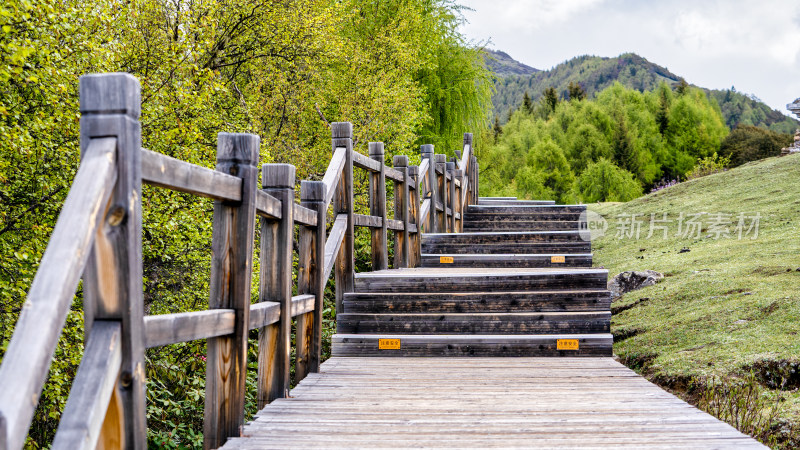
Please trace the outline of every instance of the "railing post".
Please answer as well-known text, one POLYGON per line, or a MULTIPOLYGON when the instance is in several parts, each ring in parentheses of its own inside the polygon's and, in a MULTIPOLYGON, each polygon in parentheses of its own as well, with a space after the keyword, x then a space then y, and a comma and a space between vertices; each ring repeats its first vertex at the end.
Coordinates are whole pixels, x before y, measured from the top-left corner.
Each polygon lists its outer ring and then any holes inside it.
POLYGON ((381 142, 369 142, 369 154, 370 158, 380 163, 380 172, 370 174, 370 194, 369 198, 370 206, 370 215, 377 216, 382 218, 382 224, 381 228, 371 228, 371 245, 372 267, 373 271, 388 269, 387 226, 386 199, 385 169, 384 158, 384 144, 381 142))
POLYGON ((403 181, 394 181, 394 201, 395 207, 394 216, 395 220, 401 220, 403 224, 403 229, 399 231, 395 231, 395 244, 393 268, 404 268, 409 267, 410 252, 409 231, 409 196, 408 161, 408 157, 404 155, 398 155, 393 157, 393 167, 403 174, 403 181))
POLYGON ((335 290, 336 312, 342 312, 342 303, 345 293, 354 292, 354 221, 353 198, 353 173, 352 124, 348 122, 337 122, 331 124, 332 138, 332 149, 341 148, 346 148, 346 156, 342 174, 333 197, 333 208, 334 214, 347 214, 347 226, 339 252, 336 259, 335 270, 335 290))
POLYGON ((263 164, 262 169, 262 186, 265 192, 281 201, 281 219, 275 220, 261 219, 260 273, 259 282, 259 301, 270 301, 280 303, 280 320, 276 323, 259 330, 258 399, 259 408, 278 398, 283 398, 290 386, 291 311, 293 251, 295 166, 287 164, 263 164))
POLYGON ((235 313, 234 332, 230 335, 207 339, 205 415, 204 413, 204 448, 216 448, 224 444, 228 437, 238 436, 243 422, 245 396, 253 245, 255 226, 255 204, 257 185, 257 165, 260 137, 250 134, 219 133, 216 170, 240 177, 242 181, 242 198, 240 202, 214 201, 209 309, 233 309, 235 313))
POLYGON ((453 172, 454 179, 459 179, 460 185, 456 187, 455 198, 454 202, 457 210, 459 214, 459 219, 456 221, 455 232, 463 232, 464 209, 463 200, 463 190, 465 179, 463 175, 463 171, 456 168, 453 172))
POLYGON ((449 231, 453 233, 457 232, 456 223, 457 204, 456 199, 456 190, 455 183, 456 179, 455 174, 455 162, 446 162, 446 171, 450 176, 450 181, 448 184, 449 191, 448 196, 448 201, 451 211, 451 215, 449 219, 449 231))
POLYGON ((141 162, 140 87, 138 79, 128 74, 114 73, 82 76, 80 82, 80 130, 81 150, 86 151, 92 137, 117 137, 117 181, 105 213, 105 220, 99 225, 88 261, 83 274, 85 332, 88 339, 95 321, 121 321, 122 364, 112 399, 98 442, 132 448, 147 448, 146 425, 142 265, 141 162), (113 401, 115 395, 119 398, 119 402, 113 401), (113 417, 122 419, 114 422, 113 417))
POLYGON ((408 166, 408 174, 410 182, 409 203, 410 203, 409 212, 409 223, 416 225, 416 231, 409 236, 409 267, 419 267, 421 258, 420 238, 421 228, 421 224, 419 220, 420 206, 420 199, 418 179, 419 175, 419 166, 408 166))
POLYGON ((430 209, 428 215, 428 222, 426 225, 426 233, 433 233, 437 232, 437 211, 436 207, 437 199, 437 182, 434 157, 434 147, 430 144, 425 144, 420 146, 421 160, 429 159, 429 163, 424 197, 430 197, 430 209))
POLYGON ((471 195, 470 204, 477 204, 479 199, 478 186, 478 180, 477 159, 473 154, 470 158, 470 162, 469 167, 471 180, 470 181, 470 185, 471 195))
POLYGON ((447 203, 447 193, 448 195, 445 165, 446 161, 446 155, 442 154, 435 154, 434 159, 436 170, 436 182, 437 200, 441 203, 442 209, 440 214, 437 207, 431 211, 436 212, 437 222, 437 231, 444 233, 448 232, 446 215, 447 203), (437 174, 441 172, 441 176, 437 174))
MULTIPOLYGON (((318 372, 321 360, 322 319, 324 292, 327 280, 323 275, 326 238, 326 230, 327 210, 324 203, 327 193, 327 189, 325 183, 321 181, 302 181, 300 193, 302 206, 316 211, 317 227, 312 229, 314 235, 310 242, 301 239, 299 252, 301 256, 299 273, 309 273, 307 282, 298 275, 298 294, 309 293, 315 296, 315 305, 313 313, 309 313, 313 322, 310 335, 306 334, 305 339, 310 340, 308 354, 308 361, 307 368, 308 372, 318 372), (308 269, 303 269, 303 261, 307 261, 308 269)), ((301 320, 299 315, 297 329, 301 330, 301 320)), ((302 321, 309 321, 307 317, 302 321)), ((301 334, 299 330, 297 336, 301 334)), ((298 349, 300 344, 298 339, 298 349)))

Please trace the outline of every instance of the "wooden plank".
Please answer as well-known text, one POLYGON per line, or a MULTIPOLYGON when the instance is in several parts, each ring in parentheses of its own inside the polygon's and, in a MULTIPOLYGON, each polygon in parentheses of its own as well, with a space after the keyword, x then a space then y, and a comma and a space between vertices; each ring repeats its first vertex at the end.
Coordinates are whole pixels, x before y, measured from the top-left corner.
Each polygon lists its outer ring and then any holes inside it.
MULTIPOLYGON (((309 360, 307 366, 308 372, 318 372, 321 362, 322 334, 322 317, 324 306, 324 295, 329 273, 324 271, 326 242, 326 230, 327 208, 323 201, 327 196, 325 184, 321 182, 303 181, 301 185, 301 201, 303 205, 315 211, 317 215, 317 225, 314 229, 314 237, 308 250, 303 250, 303 254, 308 256, 303 263, 309 264, 308 273, 309 279, 302 284, 298 283, 298 293, 310 293, 314 295, 314 308, 312 320, 312 335, 305 338, 309 340, 309 360)), ((306 317, 303 321, 309 321, 306 317)))
POLYGON ((385 174, 386 178, 387 178, 396 182, 402 182, 403 180, 403 176, 402 172, 390 167, 387 167, 386 170, 385 174))
POLYGON ((81 108, 81 148, 85 149, 92 137, 117 136, 117 179, 107 213, 105 226, 98 227, 93 248, 83 274, 83 291, 84 329, 89 332, 95 319, 122 321, 122 365, 116 391, 119 395, 121 419, 125 424, 124 429, 109 426, 101 431, 100 442, 123 442, 133 447, 144 447, 146 443, 146 424, 143 317, 144 307, 142 280, 141 143, 141 126, 138 120, 140 108, 140 89, 138 80, 127 74, 98 74, 82 76, 80 84, 81 108))
MULTIPOLYGON (((353 171, 353 131, 351 122, 337 122, 331 124, 332 144, 333 149, 345 148, 345 162, 342 168, 341 180, 329 195, 333 195, 333 213, 339 215, 344 215, 347 219, 344 234, 336 259, 334 276, 335 286, 335 299, 336 311, 341 311, 341 304, 344 293, 353 291, 355 269, 354 230, 353 171)), ((328 186, 329 190, 334 186, 328 186)))
POLYGON ((326 205, 330 204, 340 181, 340 177, 346 163, 348 150, 344 147, 335 147, 333 153, 331 160, 322 181, 326 187, 326 196, 325 203, 326 205))
POLYGON ((314 304, 315 296, 311 294, 302 294, 291 297, 291 317, 299 316, 300 315, 305 314, 314 310, 314 304))
POLYGON ((399 230, 395 231, 395 243, 393 268, 402 268, 409 267, 410 250, 409 231, 408 223, 410 210, 409 199, 408 161, 408 157, 404 155, 396 155, 393 159, 393 164, 396 169, 401 175, 400 180, 394 182, 394 203, 395 207, 394 216, 394 220, 401 221, 399 230))
POLYGON ((461 313, 478 312, 507 312, 524 311, 537 312, 560 311, 609 311, 611 300, 609 292, 603 288, 598 290, 562 291, 541 291, 537 292, 521 291, 503 292, 501 296, 493 292, 443 293, 435 292, 397 293, 353 293, 345 295, 344 304, 345 311, 356 313, 382 312, 409 313, 423 311, 431 313, 444 312, 457 312, 461 313))
MULTIPOLYGON (((383 160, 375 160, 372 156, 368 157, 364 155, 354 151, 353 156, 353 165, 356 167, 367 170, 374 173, 381 172, 383 164, 383 160)), ((377 144, 372 142, 369 144, 377 144)))
POLYGON ((153 348, 171 344, 232 334, 234 331, 235 313, 234 309, 218 309, 213 310, 144 316, 145 338, 145 348, 153 348))
MULTIPOLYGON (((388 268, 387 220, 386 201, 386 185, 385 181, 384 148, 383 143, 379 142, 371 142, 369 145, 369 152, 370 158, 379 163, 379 170, 370 176, 370 186, 369 197, 370 215, 379 219, 379 226, 375 227, 370 231, 371 239, 371 258, 373 270, 383 270, 388 268)), ((356 226, 359 226, 359 215, 353 215, 356 222, 356 226)))
POLYGON ((419 196, 423 197, 426 191, 427 177, 429 170, 430 161, 427 159, 422 159, 418 171, 419 174, 416 187, 422 194, 419 196))
MULTIPOLYGON (((357 227, 367 227, 375 229, 383 229, 384 222, 382 218, 378 216, 365 215, 359 214, 354 214, 354 225, 357 227)), ((377 270, 383 270, 381 269, 374 269, 377 270)))
POLYGON ((309 361, 310 363, 311 342, 314 333, 313 326, 313 315, 308 315, 308 312, 313 311, 315 296, 309 293, 313 291, 316 264, 314 260, 316 247, 314 241, 316 237, 315 228, 306 226, 298 226, 297 243, 298 252, 297 257, 297 293, 309 300, 310 308, 298 314, 297 296, 292 298, 291 314, 295 318, 295 371, 293 383, 295 384, 304 378, 310 372, 309 361))
MULTIPOLYGON (((214 209, 209 309, 231 309, 235 311, 234 330, 230 335, 212 338, 207 340, 206 379, 204 421, 204 448, 219 448, 230 436, 238 436, 244 420, 244 408, 246 380, 252 262, 255 229, 257 185, 258 172, 256 166, 259 156, 260 139, 257 135, 220 133, 218 137, 217 170, 226 173, 236 173, 242 180, 242 200, 238 203, 215 201, 214 209)), ((288 203, 283 203, 283 216, 286 221, 288 203)), ((287 218, 291 221, 291 211, 287 218)))
POLYGON ((148 184, 173 190, 192 194, 217 200, 241 201, 241 192, 242 184, 240 178, 211 169, 173 158, 169 156, 142 148, 142 181, 148 184))
POLYGON ((104 210, 116 178, 115 165, 116 138, 92 139, 83 155, 82 161, 60 214, 28 294, 0 367, 0 419, 6 423, 6 442, 7 448, 22 448, 31 420, 68 312, 98 226, 102 223, 104 210))
MULTIPOLYGON (((409 238, 410 252, 409 267, 419 267, 421 260, 421 234, 418 229, 418 224, 421 224, 420 217, 420 197, 418 189, 415 189, 409 192, 409 230, 410 234, 409 238)), ((410 186, 418 187, 419 168, 416 166, 409 166, 408 173, 410 180, 410 186)))
POLYGON ((256 212, 259 216, 271 219, 280 219, 282 207, 280 201, 272 196, 260 190, 256 191, 256 212))
POLYGON ((446 211, 449 193, 447 180, 445 176, 446 170, 446 155, 442 154, 434 154, 434 164, 436 171, 436 181, 435 188, 437 196, 436 209, 436 232, 445 233, 450 232, 449 228, 446 211))
MULTIPOLYGON (((120 369, 122 360, 121 339, 121 321, 96 320, 93 325, 74 381, 52 445, 55 449, 96 449, 108 408, 116 409, 118 405, 110 402, 120 369)), ((120 435, 121 429, 115 434, 120 435)))
POLYGON ((258 329, 277 323, 280 319, 280 303, 268 301, 260 302, 251 305, 250 312, 249 329, 258 329))
POLYGON ((427 211, 425 208, 425 203, 423 203, 421 214, 425 219, 421 219, 421 223, 425 224, 425 231, 429 233, 434 233, 441 230, 437 229, 436 211, 436 207, 439 203, 437 188, 437 178, 435 169, 436 165, 434 159, 434 148, 432 144, 421 145, 420 149, 423 169, 427 161, 427 167, 426 186, 424 192, 424 196, 429 203, 427 211))
POLYGON ((299 204, 293 203, 293 216, 295 223, 308 226, 317 226, 317 215, 316 211, 306 208, 299 204))
POLYGON ((295 166, 287 164, 263 164, 262 169, 262 186, 265 191, 282 202, 282 220, 272 222, 262 219, 261 230, 261 239, 259 291, 259 300, 280 303, 280 314, 278 323, 274 327, 260 328, 259 333, 258 388, 257 396, 259 406, 263 406, 276 399, 284 397, 290 385, 290 359, 292 308, 292 287, 294 220, 294 188, 296 180, 295 166))
POLYGON ((338 214, 335 220, 325 244, 323 277, 326 279, 330 276, 330 273, 334 266, 335 261, 344 238, 347 226, 347 216, 344 214, 338 214))
POLYGON ((426 224, 430 213, 431 201, 429 198, 423 201, 420 208, 419 220, 421 224, 426 224))

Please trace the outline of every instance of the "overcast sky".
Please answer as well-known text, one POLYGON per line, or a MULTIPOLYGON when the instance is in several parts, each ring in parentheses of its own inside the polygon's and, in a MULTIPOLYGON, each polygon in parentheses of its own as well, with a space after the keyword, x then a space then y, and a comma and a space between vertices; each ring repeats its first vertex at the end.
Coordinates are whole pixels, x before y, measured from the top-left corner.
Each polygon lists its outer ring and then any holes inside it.
POLYGON ((788 115, 785 105, 800 97, 800 0, 674 0, 656 1, 634 0, 461 0, 460 3, 473 9, 464 13, 469 23, 461 28, 467 37, 476 41, 492 40, 488 47, 504 51, 517 60, 538 69, 548 69, 575 56, 586 54, 611 57, 627 52, 634 52, 684 78, 690 83, 707 88, 724 89, 734 86, 738 91, 755 95, 772 107, 788 115))

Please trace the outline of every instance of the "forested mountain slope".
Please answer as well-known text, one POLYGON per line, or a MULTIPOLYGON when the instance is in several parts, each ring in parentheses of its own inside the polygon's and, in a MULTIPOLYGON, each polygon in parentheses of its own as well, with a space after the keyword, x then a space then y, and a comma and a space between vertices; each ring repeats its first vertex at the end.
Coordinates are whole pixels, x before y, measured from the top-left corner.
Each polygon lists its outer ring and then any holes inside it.
MULTIPOLYGON (((548 87, 554 87, 561 98, 568 98, 568 87, 570 83, 578 83, 590 97, 619 81, 623 86, 644 92, 655 89, 662 81, 672 85, 680 83, 682 78, 663 67, 653 63, 631 52, 612 58, 585 55, 576 57, 547 70, 520 74, 513 71, 519 64, 503 52, 489 51, 486 57, 488 65, 495 70, 497 76, 495 93, 492 99, 495 114, 502 125, 509 119, 509 111, 518 108, 526 91, 535 102, 548 87)), ((703 88, 704 92, 719 103, 726 125, 733 129, 737 124, 752 125, 783 133, 790 133, 800 126, 798 122, 771 108, 753 96, 746 95, 735 90, 711 90, 703 88)))

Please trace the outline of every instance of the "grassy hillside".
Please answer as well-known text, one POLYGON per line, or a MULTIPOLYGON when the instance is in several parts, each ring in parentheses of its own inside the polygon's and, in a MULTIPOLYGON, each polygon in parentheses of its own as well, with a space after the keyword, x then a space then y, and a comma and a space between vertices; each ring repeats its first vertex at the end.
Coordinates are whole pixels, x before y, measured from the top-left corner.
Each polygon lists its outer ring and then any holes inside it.
POLYGON ((703 403, 703 393, 714 392, 717 399, 737 402, 749 380, 756 393, 748 402, 758 401, 765 416, 774 406, 780 426, 767 430, 762 439, 774 439, 774 447, 796 448, 800 416, 800 291, 800 164, 800 155, 772 158, 680 184, 626 203, 590 204, 591 209, 605 216, 609 225, 606 235, 593 242, 597 265, 607 267, 611 275, 628 270, 652 269, 667 274, 657 285, 626 294, 612 305, 614 312, 612 330, 615 335, 614 351, 624 361, 661 385, 674 389, 692 401, 703 403), (699 236, 676 237, 679 216, 705 212, 699 236), (754 240, 752 231, 739 240, 735 229, 740 212, 749 217, 759 212, 758 235, 754 240), (648 239, 651 214, 662 220, 664 212, 672 223, 655 223, 668 226, 668 239, 659 229, 648 239), (633 214, 642 221, 640 239, 618 237, 618 230, 629 232, 633 214), (715 238, 716 230, 728 227, 732 236, 715 238), (732 223, 715 220, 717 213, 731 214, 732 223), (794 437, 787 441, 792 422, 794 437))
MULTIPOLYGON (((498 76, 493 102, 495 114, 499 117, 501 123, 505 123, 508 117, 508 110, 519 108, 526 90, 534 100, 538 100, 546 88, 553 86, 562 98, 568 98, 567 87, 571 81, 580 84, 590 97, 618 81, 627 87, 642 91, 652 90, 662 81, 671 85, 679 82, 681 77, 671 72, 666 68, 653 63, 635 54, 630 53, 611 58, 591 56, 580 56, 560 64, 547 71, 541 71, 531 74, 518 74, 505 69, 515 67, 506 54, 502 53, 504 63, 494 70, 498 76)), ((732 128, 740 123, 768 128, 778 132, 787 133, 793 132, 799 126, 798 122, 771 108, 759 100, 733 90, 712 90, 704 89, 709 96, 714 98, 719 104, 728 127, 732 128)))

